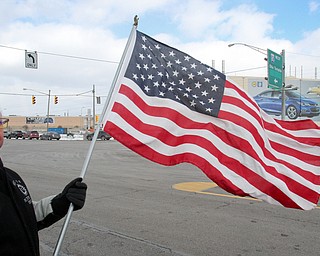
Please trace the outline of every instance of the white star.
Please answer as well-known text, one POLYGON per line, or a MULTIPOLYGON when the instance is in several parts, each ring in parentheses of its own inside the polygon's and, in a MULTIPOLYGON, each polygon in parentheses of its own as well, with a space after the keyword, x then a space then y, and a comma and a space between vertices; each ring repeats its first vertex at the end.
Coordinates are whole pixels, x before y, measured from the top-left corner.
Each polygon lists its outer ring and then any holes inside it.
POLYGON ((208 92, 204 91, 201 92, 202 96, 207 96, 208 94, 208 92))
POLYGON ((139 59, 140 57, 142 61, 145 57, 144 55, 140 53, 139 55, 139 59))
POLYGON ((199 71, 197 74, 200 76, 204 74, 202 71, 199 71))
POLYGON ((160 90, 159 95, 164 97, 165 96, 164 92, 161 92, 160 90))
POLYGON ((210 79, 209 78, 205 78, 204 81, 210 83, 210 79))
POLYGON ((215 99, 211 98, 209 99, 208 100, 209 103, 214 103, 215 101, 215 99))
POLYGON ((171 67, 173 63, 172 64, 169 60, 167 63, 167 67, 171 67))
POLYGON ((211 86, 211 90, 213 91, 217 91, 218 87, 214 84, 215 85, 211 86))
POLYGON ((152 68, 157 69, 158 68, 157 65, 153 63, 152 66, 152 68))
POLYGON ((145 42, 147 40, 145 36, 142 36, 142 40, 145 42))
POLYGON ((196 99, 199 97, 195 94, 193 94, 192 97, 196 99))
POLYGON ((196 106, 196 104, 194 100, 193 99, 190 103, 191 108, 192 107, 196 106))
POLYGON ((156 43, 155 48, 159 50, 161 47, 157 44, 156 43))
POLYGON ((155 77, 151 74, 149 76, 148 74, 148 79, 151 80, 155 77))
POLYGON ((142 49, 146 50, 147 48, 143 43, 142 45, 142 49))
POLYGON ((188 78, 193 80, 193 79, 195 75, 194 76, 191 72, 189 75, 188 73, 188 78))
POLYGON ((186 91, 191 92, 192 90, 189 86, 188 88, 187 86, 186 91))
POLYGON ((177 77, 179 73, 176 69, 174 72, 173 70, 173 76, 176 76, 177 77))
POLYGON ((161 53, 161 58, 165 58, 166 56, 165 57, 164 53, 161 53))
POLYGON ((188 97, 189 96, 188 93, 184 93, 183 95, 184 97, 188 97))
POLYGON ((179 64, 177 65, 181 64, 181 62, 178 58, 176 61, 175 59, 176 64, 179 64))
POLYGON ((186 56, 184 56, 185 61, 189 61, 191 58, 192 57, 186 56))
POLYGON ((176 94, 175 98, 180 101, 180 97, 177 95, 176 94))
POLYGON ((196 84, 195 82, 195 87, 198 88, 200 88, 202 84, 201 84, 198 80, 196 84))
POLYGON ((148 65, 146 64, 144 64, 143 67, 146 71, 149 69, 148 65))
POLYGON ((151 61, 152 58, 150 54, 147 54, 147 56, 151 61))
POLYGON ((208 67, 207 70, 208 72, 212 72, 212 68, 208 67))
POLYGON ((186 81, 185 82, 182 78, 180 81, 179 79, 179 84, 180 84, 184 85, 186 81))
POLYGON ((169 54, 169 56, 175 56, 175 53, 172 51, 170 51, 169 54))
POLYGON ((217 80, 218 80, 220 79, 219 75, 215 74, 217 75, 214 75, 214 79, 217 80))
POLYGON ((161 77, 163 77, 163 73, 162 72, 158 72, 158 75, 161 77))
POLYGON ((138 64, 137 62, 136 66, 140 71, 141 68, 140 64, 138 64))
POLYGON ((194 63, 193 63, 189 66, 191 66, 191 68, 195 69, 197 65, 194 63))
POLYGON ((145 79, 144 75, 141 74, 140 78, 141 76, 141 80, 145 81, 145 79))
POLYGON ((168 89, 170 91, 174 91, 174 88, 170 86, 168 89))
POLYGON ((133 75, 133 79, 138 80, 138 78, 137 74, 131 74, 133 75))
POLYGON ((180 68, 184 71, 187 71, 187 68, 185 67, 180 68))
POLYGON ((153 82, 153 86, 155 87, 159 87, 159 82, 157 81, 155 82, 153 82))
POLYGON ((174 81, 168 83, 172 85, 175 86, 176 85, 174 81))
POLYGON ((212 111, 212 109, 210 108, 206 108, 206 112, 207 112, 211 113, 212 111))
POLYGON ((167 86, 165 82, 162 82, 161 86, 166 87, 167 86))
POLYGON ((150 91, 150 88, 148 86, 144 86, 144 90, 148 92, 150 91))

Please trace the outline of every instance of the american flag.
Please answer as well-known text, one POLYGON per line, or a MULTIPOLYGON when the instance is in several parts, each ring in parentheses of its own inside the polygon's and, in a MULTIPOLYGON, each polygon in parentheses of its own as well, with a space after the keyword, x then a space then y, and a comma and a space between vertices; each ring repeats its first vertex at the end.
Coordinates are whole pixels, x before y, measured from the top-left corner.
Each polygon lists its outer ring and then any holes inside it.
POLYGON ((243 90, 227 80, 225 75, 182 52, 158 41, 139 31, 135 30, 115 84, 115 88, 103 120, 104 130, 121 143, 147 159, 165 165, 172 165, 187 162, 199 167, 209 178, 222 188, 231 193, 242 196, 249 196, 287 207, 307 210, 316 207, 319 198, 320 150, 320 128, 311 120, 292 122, 276 121, 261 110, 253 99, 243 90))

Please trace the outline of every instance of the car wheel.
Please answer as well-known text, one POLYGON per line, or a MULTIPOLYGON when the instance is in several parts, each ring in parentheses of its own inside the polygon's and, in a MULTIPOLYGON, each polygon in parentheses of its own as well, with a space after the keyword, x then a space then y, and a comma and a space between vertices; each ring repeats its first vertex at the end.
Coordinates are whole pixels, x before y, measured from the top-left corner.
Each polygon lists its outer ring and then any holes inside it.
POLYGON ((296 119, 298 116, 298 111, 296 107, 292 105, 289 105, 286 111, 286 113, 289 119, 296 119))
POLYGON ((92 139, 92 136, 88 136, 87 139, 89 141, 93 140, 92 139))
POLYGON ((108 139, 104 136, 101 136, 101 140, 106 140, 108 139))

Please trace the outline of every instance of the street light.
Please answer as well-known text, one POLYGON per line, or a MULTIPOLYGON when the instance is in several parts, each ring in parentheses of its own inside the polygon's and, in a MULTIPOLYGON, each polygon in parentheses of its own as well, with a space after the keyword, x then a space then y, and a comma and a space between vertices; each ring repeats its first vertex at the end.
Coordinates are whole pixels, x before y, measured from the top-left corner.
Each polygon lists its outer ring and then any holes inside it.
POLYGON ((230 47, 231 47, 235 45, 240 45, 245 46, 254 50, 257 51, 262 54, 267 55, 266 51, 267 53, 267 51, 268 50, 264 49, 254 46, 243 43, 232 43, 227 46, 230 47))
MULTIPOLYGON (((285 64, 284 58, 285 60, 285 52, 283 49, 281 54, 282 58, 282 78, 283 84, 281 90, 282 94, 281 119, 281 120, 285 120, 285 82, 285 76, 284 72, 285 64)), ((260 53, 268 56, 268 52, 271 50, 267 50, 251 45, 250 45, 243 43, 232 43, 227 46, 230 47, 231 47, 235 45, 240 45, 245 46, 260 53)), ((267 57, 265 60, 268 60, 268 74, 269 72, 269 61, 267 57)))
POLYGON ((26 90, 35 92, 48 96, 47 112, 46 124, 46 128, 48 132, 49 121, 49 117, 50 103, 50 96, 51 90, 48 91, 48 93, 46 93, 32 89, 27 88, 23 88, 23 90, 26 90))

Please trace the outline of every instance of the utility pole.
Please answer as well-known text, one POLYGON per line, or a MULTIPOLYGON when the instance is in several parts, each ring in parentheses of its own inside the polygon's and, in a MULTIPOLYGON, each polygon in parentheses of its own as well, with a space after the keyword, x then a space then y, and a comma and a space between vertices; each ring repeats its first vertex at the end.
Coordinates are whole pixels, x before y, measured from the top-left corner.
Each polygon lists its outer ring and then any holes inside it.
POLYGON ((93 129, 95 129, 95 85, 93 85, 92 93, 93 95, 93 129))

